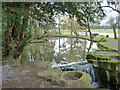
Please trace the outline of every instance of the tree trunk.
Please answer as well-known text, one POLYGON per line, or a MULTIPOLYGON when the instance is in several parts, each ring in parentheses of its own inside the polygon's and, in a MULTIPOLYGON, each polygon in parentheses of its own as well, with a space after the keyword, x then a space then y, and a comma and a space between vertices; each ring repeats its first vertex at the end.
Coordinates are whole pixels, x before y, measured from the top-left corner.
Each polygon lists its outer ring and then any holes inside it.
POLYGON ((116 24, 113 24, 113 27, 114 39, 117 39, 116 30, 116 24))
POLYGON ((85 35, 88 36, 87 31, 85 28, 85 35))
POLYGON ((86 60, 86 47, 87 41, 85 41, 85 43, 83 53, 83 59, 86 60))
POLYGON ((71 36, 72 34, 72 29, 71 31, 71 36))
POLYGON ((59 38, 59 54, 60 52, 60 36, 59 38))
POLYGON ((60 24, 59 26, 59 36, 60 34, 60 24))
POLYGON ((71 31, 76 35, 77 39, 79 35, 75 29, 74 31, 71 27, 71 31))
POLYGON ((93 38, 90 28, 89 21, 87 17, 88 26, 86 27, 88 27, 88 31, 90 35, 90 39, 92 40, 93 38))
MULTIPOLYGON (((20 14, 16 14, 16 19, 19 21, 18 23, 15 24, 13 29, 12 32, 13 30, 12 34, 14 34, 12 36, 14 40, 15 44, 14 47, 13 58, 16 59, 16 62, 20 62, 21 57, 20 59, 20 57, 24 47, 25 47, 26 43, 27 43, 26 36, 26 30, 25 30, 28 26, 28 17, 26 16, 27 17, 23 17, 23 21, 22 24, 23 24, 25 29, 21 28, 19 29, 17 25, 19 25, 19 22, 20 22, 21 22, 21 18, 22 18, 20 14)), ((29 13, 28 9, 27 11, 26 9, 26 13, 29 13)))
POLYGON ((92 40, 93 38, 89 25, 88 26, 88 31, 90 35, 90 39, 92 40))
POLYGON ((90 52, 90 50, 93 44, 93 40, 92 42, 91 40, 90 45, 88 49, 88 55, 90 52))
MULTIPOLYGON (((10 21, 11 20, 7 19, 7 27, 6 38, 7 36, 6 41, 7 41, 6 48, 7 49, 5 54, 8 56, 9 54, 9 50, 10 50, 9 46, 10 42, 10 21)), ((10 9, 8 9, 8 13, 10 13, 10 9)))

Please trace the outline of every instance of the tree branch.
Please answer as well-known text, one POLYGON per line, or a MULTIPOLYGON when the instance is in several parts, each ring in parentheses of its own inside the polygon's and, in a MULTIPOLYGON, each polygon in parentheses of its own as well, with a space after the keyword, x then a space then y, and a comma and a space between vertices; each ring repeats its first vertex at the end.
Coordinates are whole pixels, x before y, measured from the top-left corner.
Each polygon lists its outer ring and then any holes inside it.
POLYGON ((100 8, 106 7, 110 8, 115 11, 119 13, 120 15, 120 11, 110 6, 101 6, 100 8))

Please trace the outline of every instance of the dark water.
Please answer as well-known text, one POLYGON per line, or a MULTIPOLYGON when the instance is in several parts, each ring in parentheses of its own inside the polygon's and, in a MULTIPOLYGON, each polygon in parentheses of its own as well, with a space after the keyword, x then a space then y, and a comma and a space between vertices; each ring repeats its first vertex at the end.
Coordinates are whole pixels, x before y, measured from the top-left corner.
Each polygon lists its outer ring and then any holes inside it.
POLYGON ((47 42, 43 43, 36 43, 27 45, 24 50, 22 54, 22 57, 21 62, 26 62, 26 60, 31 61, 39 60, 44 61, 51 61, 51 64, 53 68, 60 68, 64 71, 75 70, 79 70, 84 72, 89 73, 92 79, 92 83, 91 85, 96 88, 114 88, 116 87, 112 87, 105 82, 105 85, 102 80, 103 79, 108 77, 105 77, 104 72, 102 72, 102 77, 100 77, 101 75, 100 70, 93 68, 93 65, 86 60, 86 55, 91 52, 97 49, 99 49, 97 45, 97 43, 90 41, 82 39, 70 38, 56 38, 50 37, 47 42))

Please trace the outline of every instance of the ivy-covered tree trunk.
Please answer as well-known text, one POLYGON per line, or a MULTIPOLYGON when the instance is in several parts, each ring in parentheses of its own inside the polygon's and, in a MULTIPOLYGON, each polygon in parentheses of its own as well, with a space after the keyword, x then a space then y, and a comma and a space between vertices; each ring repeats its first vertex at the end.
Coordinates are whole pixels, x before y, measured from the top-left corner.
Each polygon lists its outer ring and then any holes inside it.
POLYGON ((113 24, 113 27, 114 39, 117 39, 116 30, 116 24, 113 24))
MULTIPOLYGON (((7 21, 7 25, 6 38, 6 51, 5 56, 8 56, 9 55, 10 47, 9 49, 10 39, 10 21, 8 17, 7 21)), ((7 11, 10 15, 10 9, 9 9, 7 11)))

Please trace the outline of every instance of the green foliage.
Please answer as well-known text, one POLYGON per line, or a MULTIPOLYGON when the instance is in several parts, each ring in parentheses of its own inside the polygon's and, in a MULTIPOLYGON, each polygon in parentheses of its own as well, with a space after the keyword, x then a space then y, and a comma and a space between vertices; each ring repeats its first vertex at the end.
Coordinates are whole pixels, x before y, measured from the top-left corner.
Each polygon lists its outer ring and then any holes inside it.
MULTIPOLYGON (((86 18, 88 18, 89 16, 90 22, 94 22, 94 18, 91 16, 97 15, 94 13, 97 13, 102 16, 103 13, 102 10, 99 9, 95 10, 95 5, 94 3, 90 3, 90 4, 86 2, 85 3, 67 2, 53 2, 55 3, 47 2, 48 3, 42 2, 19 2, 21 3, 15 2, 6 2, 8 3, 3 3, 2 8, 3 8, 2 12, 3 10, 2 16, 3 14, 3 52, 5 53, 9 53, 10 49, 9 45, 10 43, 13 47, 13 49, 17 51, 22 52, 23 48, 32 40, 32 31, 35 25, 37 28, 38 26, 44 28, 44 30, 47 30, 43 33, 46 34, 49 28, 48 28, 50 25, 55 23, 53 16, 58 14, 60 13, 64 15, 66 13, 68 13, 70 17, 71 18, 75 16, 77 17, 77 20, 81 26, 86 26, 86 18), (101 13, 102 11, 102 15, 101 13)), ((19 53, 18 56, 20 55, 19 53)))

